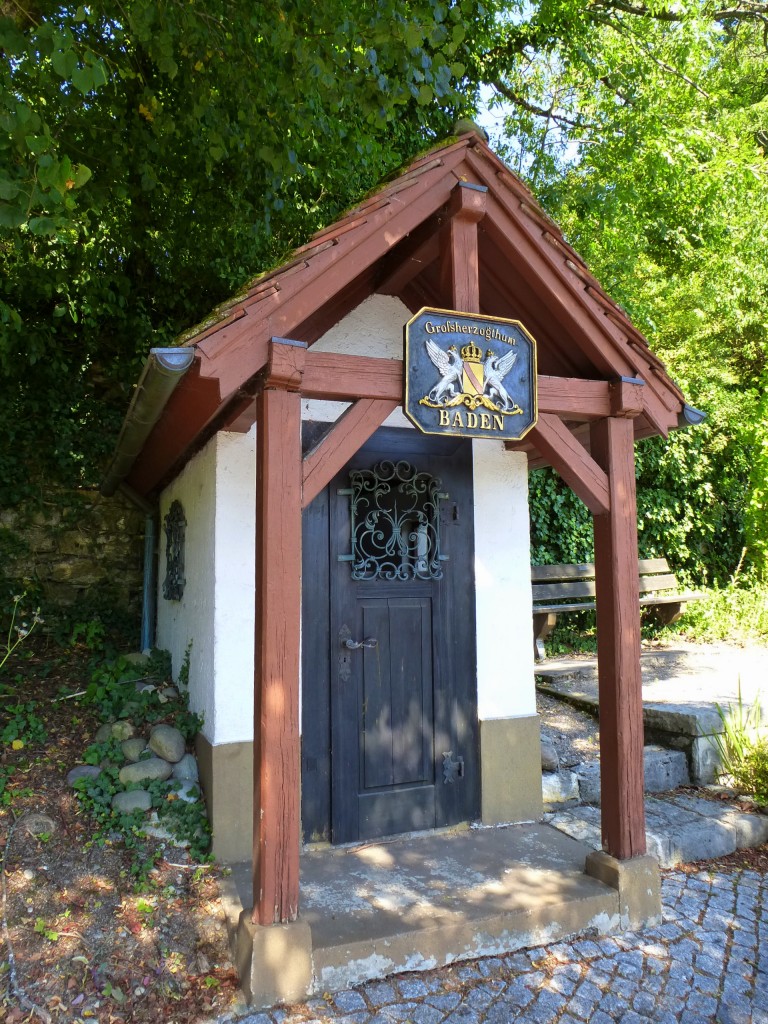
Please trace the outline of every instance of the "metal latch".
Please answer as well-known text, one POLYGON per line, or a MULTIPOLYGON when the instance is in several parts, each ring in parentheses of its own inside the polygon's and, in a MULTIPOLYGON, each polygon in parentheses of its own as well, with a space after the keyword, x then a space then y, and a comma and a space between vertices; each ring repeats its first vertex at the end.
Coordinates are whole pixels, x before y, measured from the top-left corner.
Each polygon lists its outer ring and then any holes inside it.
POLYGON ((463 757, 458 757, 454 760, 452 751, 442 753, 443 761, 443 768, 444 784, 453 783, 458 778, 463 778, 465 774, 465 766, 463 757))

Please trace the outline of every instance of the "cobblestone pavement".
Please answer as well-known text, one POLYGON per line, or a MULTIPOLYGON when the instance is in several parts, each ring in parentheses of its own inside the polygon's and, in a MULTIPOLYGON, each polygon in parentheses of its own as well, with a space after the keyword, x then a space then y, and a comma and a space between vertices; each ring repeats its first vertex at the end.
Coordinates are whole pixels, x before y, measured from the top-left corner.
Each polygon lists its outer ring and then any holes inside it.
POLYGON ((408 1024, 497 1024, 517 1020, 539 1024, 639 1024, 645 1020, 665 1024, 768 1024, 768 877, 749 871, 732 873, 702 871, 693 875, 675 871, 662 876, 663 924, 652 929, 603 938, 585 938, 434 970, 425 974, 402 975, 364 985, 298 1006, 236 1017, 237 1024, 408 1024))

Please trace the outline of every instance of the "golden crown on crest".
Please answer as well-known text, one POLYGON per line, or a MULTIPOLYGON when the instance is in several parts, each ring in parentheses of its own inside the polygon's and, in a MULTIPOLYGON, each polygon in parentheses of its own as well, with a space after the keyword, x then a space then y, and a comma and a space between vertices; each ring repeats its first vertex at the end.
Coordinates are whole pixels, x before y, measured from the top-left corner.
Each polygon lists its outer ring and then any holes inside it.
POLYGON ((483 355, 483 350, 473 343, 472 343, 461 348, 461 358, 466 361, 482 361, 483 355))

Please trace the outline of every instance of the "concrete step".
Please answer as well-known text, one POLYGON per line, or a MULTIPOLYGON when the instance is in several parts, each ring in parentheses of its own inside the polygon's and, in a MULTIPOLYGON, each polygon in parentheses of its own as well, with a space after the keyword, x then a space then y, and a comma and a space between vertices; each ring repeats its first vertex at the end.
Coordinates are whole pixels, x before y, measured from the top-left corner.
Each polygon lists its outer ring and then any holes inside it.
POLYGON ((301 908, 298 922, 271 928, 254 928, 249 922, 251 865, 234 865, 230 878, 222 880, 223 901, 241 982, 251 1003, 261 1005, 300 999, 311 993, 333 992, 394 973, 424 970, 462 960, 506 953, 583 934, 607 934, 621 926, 624 903, 618 888, 584 872, 589 848, 546 824, 527 824, 494 828, 458 829, 367 843, 361 846, 321 848, 304 852, 301 857, 301 908))

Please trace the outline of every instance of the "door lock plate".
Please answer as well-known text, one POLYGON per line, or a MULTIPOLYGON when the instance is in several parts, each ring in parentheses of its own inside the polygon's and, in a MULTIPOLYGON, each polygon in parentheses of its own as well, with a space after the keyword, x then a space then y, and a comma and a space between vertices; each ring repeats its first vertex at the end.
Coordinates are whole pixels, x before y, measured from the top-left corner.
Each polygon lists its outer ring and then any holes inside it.
POLYGON ((452 783, 458 778, 463 778, 465 774, 465 766, 463 757, 458 756, 454 759, 452 751, 442 753, 443 761, 443 778, 444 784, 452 783))

